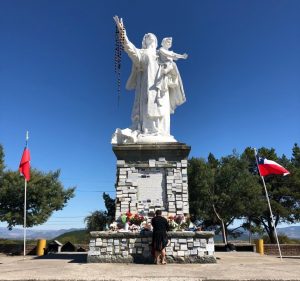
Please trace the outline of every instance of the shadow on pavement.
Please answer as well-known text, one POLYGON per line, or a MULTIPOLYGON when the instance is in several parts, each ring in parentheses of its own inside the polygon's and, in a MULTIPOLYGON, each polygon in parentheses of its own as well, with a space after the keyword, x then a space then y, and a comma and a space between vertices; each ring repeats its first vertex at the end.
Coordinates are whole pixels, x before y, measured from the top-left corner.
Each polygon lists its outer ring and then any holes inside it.
MULTIPOLYGON (((281 258, 286 259, 300 259, 300 256, 284 256, 281 258)), ((279 258, 280 260, 280 257, 276 257, 279 258)))
POLYGON ((46 255, 35 257, 34 259, 42 260, 43 259, 59 259, 70 260, 69 263, 86 263, 87 261, 87 253, 65 252, 63 253, 50 253, 46 255))

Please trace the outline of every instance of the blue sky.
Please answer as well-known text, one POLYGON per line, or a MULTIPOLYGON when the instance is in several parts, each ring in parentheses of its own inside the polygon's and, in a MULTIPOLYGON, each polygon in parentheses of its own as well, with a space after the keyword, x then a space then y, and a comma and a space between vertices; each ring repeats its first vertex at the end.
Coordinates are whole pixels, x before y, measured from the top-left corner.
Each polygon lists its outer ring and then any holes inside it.
POLYGON ((109 141, 116 127, 125 128, 130 125, 130 115, 134 93, 125 91, 125 84, 131 69, 131 63, 125 53, 122 60, 121 97, 118 105, 116 79, 114 71, 115 26, 112 18, 115 14, 123 17, 129 38, 138 48, 145 33, 152 32, 156 34, 160 42, 163 37, 173 36, 173 51, 189 54, 188 60, 177 61, 188 101, 178 109, 171 120, 171 132, 178 141, 191 145, 192 149, 190 156, 206 157, 210 151, 218 157, 230 154, 234 148, 241 153, 245 147, 274 147, 279 154, 285 154, 290 157, 293 144, 300 141, 300 51, 300 1, 247 1, 243 0, 213 1, 121 1, 22 0, 1 0, 0 7, 0 142, 5 148, 7 169, 17 169, 24 145, 26 129, 30 132, 30 147, 33 167, 45 171, 61 169, 61 180, 66 187, 77 186, 76 196, 63 211, 56 212, 46 225, 38 227, 45 229, 83 227, 83 218, 92 211, 104 208, 101 191, 108 191, 114 197, 115 167, 116 160, 109 141))

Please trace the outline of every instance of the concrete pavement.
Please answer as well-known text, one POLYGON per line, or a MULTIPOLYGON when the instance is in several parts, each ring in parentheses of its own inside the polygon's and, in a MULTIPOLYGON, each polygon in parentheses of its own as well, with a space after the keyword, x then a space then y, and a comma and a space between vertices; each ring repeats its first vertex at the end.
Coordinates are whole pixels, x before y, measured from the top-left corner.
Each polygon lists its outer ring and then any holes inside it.
POLYGON ((220 281, 231 280, 300 280, 300 257, 285 257, 281 262, 279 258, 272 256, 261 256, 255 253, 243 252, 216 253, 218 264, 179 264, 157 265, 129 264, 89 264, 85 263, 85 254, 72 254, 48 255, 40 258, 32 256, 28 256, 25 260, 20 256, 10 256, 0 255, 0 280, 25 280, 29 281, 40 280, 44 281, 61 280, 106 280, 125 281, 129 280, 133 281, 142 280, 148 281, 152 280, 157 281, 165 281, 169 280, 176 281, 216 280, 220 281))

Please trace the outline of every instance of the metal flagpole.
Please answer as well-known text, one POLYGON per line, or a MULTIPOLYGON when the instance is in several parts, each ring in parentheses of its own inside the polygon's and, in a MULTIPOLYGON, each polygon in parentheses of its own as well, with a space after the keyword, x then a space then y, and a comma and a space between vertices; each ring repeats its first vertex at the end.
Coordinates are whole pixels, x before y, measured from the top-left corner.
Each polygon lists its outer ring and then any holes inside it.
MULTIPOLYGON (((27 210, 26 212, 27 206, 26 202, 27 200, 26 201, 27 197, 26 199, 27 191, 27 181, 25 177, 25 182, 24 186, 25 184, 24 191, 24 252, 23 256, 25 260, 26 252, 26 216, 27 210)), ((27 149, 28 143, 29 135, 27 130, 26 135, 26 147, 27 149)))
POLYGON ((272 225, 274 228, 276 239, 277 243, 280 256, 281 261, 282 261, 282 257, 281 250, 279 242, 276 228, 274 220, 272 211, 269 198, 265 183, 264 178, 265 177, 261 176, 263 183, 267 199, 270 212, 270 214, 272 221, 272 225))
POLYGON ((26 252, 26 201, 27 185, 27 181, 25 177, 25 181, 24 196, 24 258, 25 260, 26 252))
MULTIPOLYGON (((282 257, 281 250, 279 242, 276 228, 274 220, 272 211, 270 202, 269 197, 265 183, 264 178, 264 177, 260 175, 260 176, 262 180, 266 196, 270 213, 270 215, 272 222, 272 226, 274 227, 275 235, 279 252, 280 258, 282 262, 282 257)), ((255 148, 254 147, 256 163, 258 168, 259 174, 260 174, 257 158, 257 152, 255 148)))

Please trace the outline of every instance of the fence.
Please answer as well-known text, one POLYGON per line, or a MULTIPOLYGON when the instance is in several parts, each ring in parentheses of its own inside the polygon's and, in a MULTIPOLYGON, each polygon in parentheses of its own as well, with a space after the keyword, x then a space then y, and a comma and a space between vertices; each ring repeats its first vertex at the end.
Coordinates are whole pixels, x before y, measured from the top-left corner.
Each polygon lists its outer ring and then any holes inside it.
MULTIPOLYGON (((300 244, 281 244, 280 247, 282 254, 282 256, 300 256, 300 244)), ((279 255, 278 246, 275 244, 264 244, 264 253, 267 255, 279 255)))

